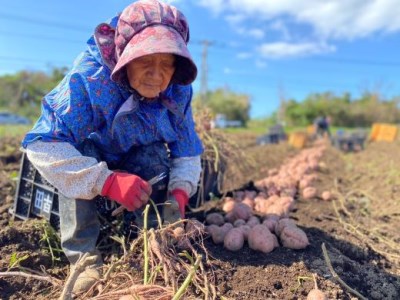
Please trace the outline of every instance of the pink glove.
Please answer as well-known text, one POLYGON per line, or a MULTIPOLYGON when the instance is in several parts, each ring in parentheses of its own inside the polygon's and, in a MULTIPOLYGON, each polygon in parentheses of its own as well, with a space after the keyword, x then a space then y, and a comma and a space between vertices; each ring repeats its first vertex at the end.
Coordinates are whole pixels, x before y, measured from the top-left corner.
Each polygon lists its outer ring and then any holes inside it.
POLYGON ((180 189, 175 189, 170 192, 170 193, 173 198, 178 202, 180 214, 181 214, 181 218, 184 219, 185 217, 185 206, 188 205, 189 200, 189 196, 188 195, 184 190, 180 189))
POLYGON ((141 207, 147 203, 152 192, 151 185, 138 176, 126 173, 114 172, 107 178, 103 186, 101 193, 102 196, 105 196, 117 202, 123 206, 129 211, 133 211, 141 207))

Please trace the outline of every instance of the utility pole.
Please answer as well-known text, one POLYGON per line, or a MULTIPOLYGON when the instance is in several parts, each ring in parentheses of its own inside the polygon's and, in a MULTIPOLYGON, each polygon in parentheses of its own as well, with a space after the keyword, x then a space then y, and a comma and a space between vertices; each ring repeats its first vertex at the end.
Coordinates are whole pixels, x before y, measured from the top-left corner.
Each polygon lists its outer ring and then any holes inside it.
POLYGON ((208 40, 204 40, 200 42, 203 46, 202 56, 201 73, 201 82, 200 91, 201 99, 203 104, 205 103, 207 99, 208 85, 208 65, 207 61, 208 55, 208 47, 213 44, 212 43, 212 42, 208 40))
POLYGON ((280 103, 278 113, 278 123, 281 125, 285 125, 285 113, 286 115, 285 108, 286 108, 285 93, 284 89, 281 84, 280 86, 279 84, 279 95, 280 103))

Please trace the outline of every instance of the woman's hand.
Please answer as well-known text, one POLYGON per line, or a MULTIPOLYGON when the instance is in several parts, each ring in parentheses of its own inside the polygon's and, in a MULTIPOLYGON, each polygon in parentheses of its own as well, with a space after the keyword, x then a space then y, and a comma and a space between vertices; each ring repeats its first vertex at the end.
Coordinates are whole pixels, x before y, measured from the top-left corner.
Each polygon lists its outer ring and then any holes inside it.
POLYGON ((123 206, 129 211, 133 211, 140 208, 147 203, 149 199, 152 192, 151 185, 138 176, 126 173, 118 172, 113 172, 106 180, 102 189, 101 195, 109 198, 117 202, 123 206))

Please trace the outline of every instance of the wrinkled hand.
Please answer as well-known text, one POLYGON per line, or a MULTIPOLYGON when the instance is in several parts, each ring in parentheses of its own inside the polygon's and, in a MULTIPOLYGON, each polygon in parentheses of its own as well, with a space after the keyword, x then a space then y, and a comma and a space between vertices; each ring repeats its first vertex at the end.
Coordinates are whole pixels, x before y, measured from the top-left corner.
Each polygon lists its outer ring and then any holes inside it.
POLYGON ((102 189, 101 195, 109 198, 117 202, 123 206, 129 211, 133 211, 140 208, 147 203, 149 199, 152 192, 151 185, 138 176, 126 173, 118 172, 113 172, 106 180, 104 185, 102 189))

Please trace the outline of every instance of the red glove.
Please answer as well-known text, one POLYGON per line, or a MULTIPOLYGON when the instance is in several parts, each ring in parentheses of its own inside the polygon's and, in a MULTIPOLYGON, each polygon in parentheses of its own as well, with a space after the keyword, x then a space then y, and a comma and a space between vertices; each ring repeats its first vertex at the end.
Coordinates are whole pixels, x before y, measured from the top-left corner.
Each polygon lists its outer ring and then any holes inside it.
POLYGON ((141 207, 147 203, 152 192, 151 185, 138 176, 126 173, 114 172, 107 178, 103 186, 101 193, 102 196, 105 196, 117 202, 123 206, 129 211, 133 211, 141 207))
POLYGON ((180 189, 175 189, 170 192, 170 193, 177 202, 178 202, 180 214, 181 214, 181 218, 184 219, 185 217, 185 206, 188 205, 189 200, 189 196, 188 195, 184 190, 180 189))

